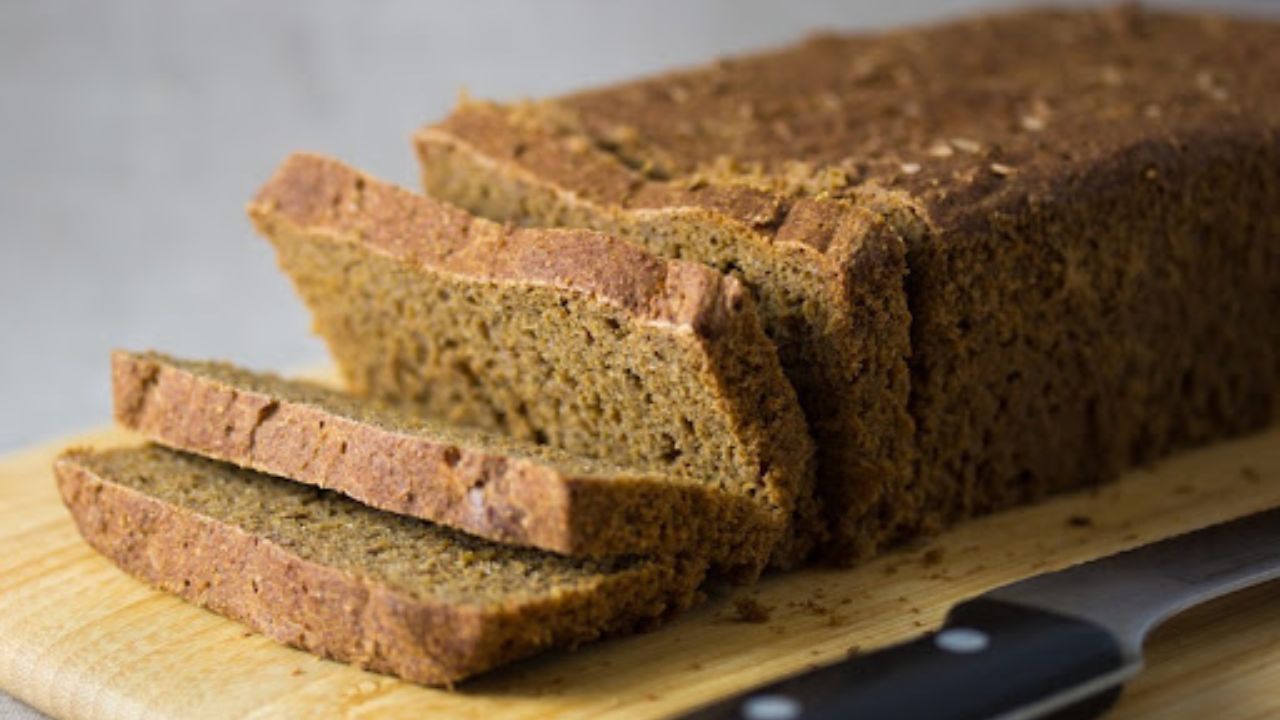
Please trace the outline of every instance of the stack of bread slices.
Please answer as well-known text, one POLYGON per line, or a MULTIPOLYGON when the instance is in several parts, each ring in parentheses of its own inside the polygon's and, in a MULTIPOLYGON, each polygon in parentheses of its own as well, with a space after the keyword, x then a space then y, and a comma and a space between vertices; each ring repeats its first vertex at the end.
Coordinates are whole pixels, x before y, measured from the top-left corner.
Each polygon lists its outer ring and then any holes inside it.
POLYGON ((1261 22, 1125 9, 1021 12, 875 36, 820 37, 790 49, 553 100, 502 105, 469 101, 415 138, 427 195, 390 185, 322 155, 292 155, 251 201, 248 212, 311 312, 343 378, 340 387, 148 352, 116 352, 111 361, 116 419, 152 445, 66 452, 55 467, 63 497, 86 540, 130 573, 297 647, 425 684, 446 685, 539 650, 651 625, 696 602, 708 581, 743 583, 814 559, 848 563, 964 518, 1098 481, 1173 450, 1267 425, 1280 404, 1280 26, 1261 22))

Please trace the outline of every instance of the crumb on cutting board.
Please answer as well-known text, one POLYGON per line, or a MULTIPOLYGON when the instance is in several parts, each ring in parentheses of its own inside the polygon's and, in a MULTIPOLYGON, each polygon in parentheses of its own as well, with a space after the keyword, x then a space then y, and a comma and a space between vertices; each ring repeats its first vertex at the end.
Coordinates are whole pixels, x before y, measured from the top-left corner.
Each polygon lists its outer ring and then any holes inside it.
POLYGON ((1087 528, 1095 526, 1092 518, 1088 516, 1079 514, 1075 514, 1067 517, 1067 524, 1072 527, 1079 528, 1087 528))
POLYGON ((740 622, 755 623, 765 623, 770 619, 772 608, 761 603, 755 596, 740 596, 733 600, 734 612, 732 619, 740 622))

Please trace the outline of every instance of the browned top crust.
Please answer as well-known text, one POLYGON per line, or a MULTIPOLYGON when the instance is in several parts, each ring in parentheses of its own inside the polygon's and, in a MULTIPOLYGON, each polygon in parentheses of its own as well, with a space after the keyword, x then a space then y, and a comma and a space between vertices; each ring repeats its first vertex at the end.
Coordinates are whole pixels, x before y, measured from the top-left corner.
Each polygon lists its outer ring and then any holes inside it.
POLYGON ((714 336, 729 322, 728 314, 741 306, 744 289, 738 281, 698 264, 660 259, 622 240, 587 230, 538 230, 514 228, 477 218, 457 208, 373 178, 331 158, 299 152, 288 158, 250 204, 249 213, 258 222, 269 226, 278 216, 301 228, 327 232, 436 271, 507 283, 552 285, 589 294, 633 314, 638 321, 686 326, 699 334, 714 336))
POLYGON ((1280 25, 1272 22, 1155 11, 1125 6, 1089 11, 1037 10, 981 17, 869 36, 819 35, 797 46, 545 102, 508 106, 466 102, 445 122, 422 133, 448 137, 556 184, 585 199, 635 209, 694 205, 715 209, 764 233, 809 242, 812 234, 783 232, 804 202, 884 198, 886 192, 923 209, 939 225, 968 208, 996 206, 1009 197, 1036 197, 1052 193, 1061 179, 1134 146, 1145 146, 1143 157, 1177 156, 1188 140, 1205 134, 1276 133, 1280 114, 1280 25))

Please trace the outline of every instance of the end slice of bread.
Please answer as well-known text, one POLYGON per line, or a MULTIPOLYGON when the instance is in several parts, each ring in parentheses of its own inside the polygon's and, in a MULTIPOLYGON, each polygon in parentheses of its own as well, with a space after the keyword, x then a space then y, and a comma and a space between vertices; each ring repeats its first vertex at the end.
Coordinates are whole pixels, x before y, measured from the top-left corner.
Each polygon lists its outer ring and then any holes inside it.
POLYGON ((428 685, 447 685, 543 649, 579 643, 652 623, 695 602, 706 563, 698 558, 581 560, 490 543, 418 520, 374 510, 330 492, 152 446, 99 451, 71 450, 56 460, 55 471, 62 496, 84 538, 101 553, 137 578, 240 622, 277 641, 321 655, 428 685))

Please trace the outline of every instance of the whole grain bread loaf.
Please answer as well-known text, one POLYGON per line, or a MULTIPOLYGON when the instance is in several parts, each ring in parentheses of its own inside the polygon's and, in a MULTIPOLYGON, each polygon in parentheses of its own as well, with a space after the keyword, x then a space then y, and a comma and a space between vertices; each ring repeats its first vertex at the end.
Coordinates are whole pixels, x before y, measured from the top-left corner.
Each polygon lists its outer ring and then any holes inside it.
POLYGON ((362 400, 324 386, 241 369, 226 363, 186 361, 159 354, 118 351, 111 358, 115 417, 122 425, 164 445, 288 479, 335 490, 373 507, 429 520, 491 540, 581 556, 701 553, 723 568, 752 564, 776 522, 752 499, 693 480, 639 473, 604 462, 576 457, 553 448, 426 420, 373 400, 362 400))
POLYGON ((66 452, 55 465, 60 492, 82 535, 96 549, 135 577, 245 624, 275 640, 332 658, 425 684, 443 686, 549 647, 567 646, 654 623, 695 601, 706 563, 696 558, 582 560, 490 543, 418 520, 373 510, 334 493, 155 447, 66 452))
POLYGON ((751 577, 772 557, 779 567, 804 557, 820 530, 812 485, 812 444, 794 393, 783 374, 775 350, 761 328, 752 298, 739 282, 696 263, 662 260, 626 242, 586 230, 518 230, 481 219, 454 207, 378 181, 330 159, 304 154, 289 158, 249 205, 250 216, 277 249, 279 261, 312 311, 316 330, 327 342, 352 392, 378 398, 439 421, 494 432, 658 475, 703 483, 713 490, 752 500, 773 518, 772 529, 740 572, 751 577))
POLYGON ((482 215, 525 225, 569 225, 607 229, 662 254, 695 259, 742 276, 759 294, 765 319, 820 442, 820 475, 841 554, 1117 474, 1120 469, 1192 444, 1257 428, 1275 417, 1280 393, 1280 98, 1280 25, 1271 22, 1125 8, 1021 11, 869 36, 822 35, 794 47, 548 101, 505 105, 470 101, 416 138, 427 191, 482 215), (895 235, 906 244, 907 277, 892 246, 895 235), (809 268, 804 281, 786 279, 797 265, 809 268), (863 468, 888 468, 882 481, 863 468))

